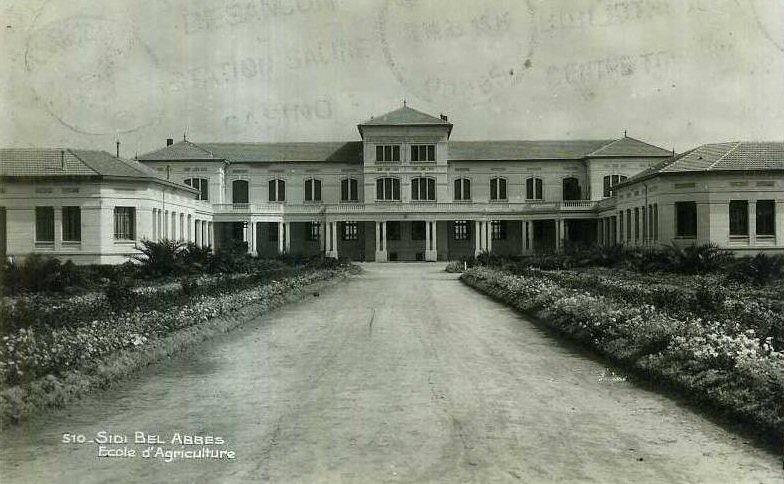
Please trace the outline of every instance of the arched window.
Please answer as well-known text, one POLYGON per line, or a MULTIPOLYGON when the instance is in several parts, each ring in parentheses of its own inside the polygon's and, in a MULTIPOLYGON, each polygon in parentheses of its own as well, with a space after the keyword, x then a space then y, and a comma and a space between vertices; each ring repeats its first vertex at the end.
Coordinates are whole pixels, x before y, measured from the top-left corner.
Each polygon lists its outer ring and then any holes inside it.
POLYGON ((411 200, 416 201, 436 201, 435 179, 428 177, 418 177, 411 180, 411 200))
POLYGON ((622 175, 608 175, 603 177, 603 196, 606 198, 612 196, 613 192, 612 187, 622 182, 627 180, 627 177, 622 175))
POLYGON ((321 201, 321 180, 313 178, 309 178, 305 180, 305 195, 304 197, 305 201, 321 201))
POLYGON ((563 179, 562 183, 563 187, 563 200, 568 201, 581 200, 581 190, 578 179, 574 177, 568 177, 563 179))
POLYGON ((209 194, 208 179, 202 178, 189 178, 184 180, 185 184, 199 190, 198 200, 209 200, 209 194))
POLYGON ((388 177, 384 177, 376 179, 376 199, 382 201, 400 201, 400 181, 398 178, 388 177))
POLYGON ((543 200, 543 182, 541 178, 537 177, 530 177, 526 179, 526 200, 543 200))
POLYGON ((245 204, 249 203, 249 196, 248 181, 244 180, 234 180, 232 183, 232 203, 239 204, 245 204))
POLYGON ((454 201, 471 201, 471 183, 470 179, 464 178, 459 178, 454 180, 454 201))
POLYGON ((358 201, 358 183, 357 179, 353 178, 346 178, 341 181, 341 201, 346 202, 354 202, 358 201))
POLYGON ((507 180, 502 177, 493 177, 490 181, 490 200, 496 201, 500 201, 507 200, 507 180))
POLYGON ((270 202, 284 202, 286 198, 285 187, 285 181, 281 179, 273 179, 268 181, 268 188, 269 196, 268 198, 270 202))

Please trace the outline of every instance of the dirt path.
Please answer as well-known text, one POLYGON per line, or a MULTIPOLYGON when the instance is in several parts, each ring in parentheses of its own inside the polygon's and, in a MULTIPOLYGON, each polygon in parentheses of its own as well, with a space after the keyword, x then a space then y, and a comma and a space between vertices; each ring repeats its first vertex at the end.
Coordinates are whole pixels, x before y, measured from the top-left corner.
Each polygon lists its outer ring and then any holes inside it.
POLYGON ((783 482, 781 458, 759 450, 669 400, 609 375, 604 367, 564 348, 511 310, 471 290, 436 264, 368 264, 357 280, 328 289, 316 298, 276 311, 243 328, 151 369, 113 391, 91 397, 70 409, 0 435, 0 482, 450 482, 783 482), (169 438, 175 432, 220 435, 237 455, 233 461, 176 461, 171 463, 141 458, 98 458, 96 444, 72 445, 60 443, 63 432, 81 433, 92 439, 101 430, 130 436, 138 430, 169 438))

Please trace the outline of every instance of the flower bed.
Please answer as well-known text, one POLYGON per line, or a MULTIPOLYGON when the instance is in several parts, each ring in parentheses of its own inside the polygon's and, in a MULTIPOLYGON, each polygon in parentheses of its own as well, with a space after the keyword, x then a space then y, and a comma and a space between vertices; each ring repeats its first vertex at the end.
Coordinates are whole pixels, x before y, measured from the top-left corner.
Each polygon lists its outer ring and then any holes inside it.
MULTIPOLYGON (((0 348, 0 388, 4 388, 0 400, 0 413, 3 421, 15 421, 34 412, 36 408, 63 404, 78 394, 98 386, 102 386, 154 360, 159 356, 170 354, 191 342, 203 338, 194 336, 201 328, 214 320, 230 318, 241 308, 253 307, 252 316, 256 317, 265 310, 282 304, 289 295, 298 294, 304 286, 346 275, 352 268, 348 266, 326 269, 309 269, 293 275, 243 289, 241 284, 236 292, 220 292, 193 296, 185 303, 177 304, 173 301, 169 309, 134 310, 81 324, 52 327, 38 326, 24 327, 2 337, 0 348), (123 365, 112 364, 119 355, 123 355, 123 365), (176 344, 165 343, 170 335, 175 335, 176 344), (158 356, 152 358, 144 352, 152 352, 158 356), (176 337, 181 333, 188 336, 184 339, 176 337), (161 352, 161 341, 166 349, 161 352)), ((177 294, 164 288, 162 292, 172 298, 180 298, 177 294)), ((234 325, 218 322, 227 329, 234 325)))
POLYGON ((780 343, 772 335, 759 333, 746 322, 723 320, 707 320, 683 310, 671 314, 658 308, 643 297, 635 299, 632 295, 635 291, 645 293, 644 289, 626 289, 608 290, 608 296, 597 294, 607 289, 600 285, 586 289, 580 284, 568 284, 569 279, 539 271, 530 271, 521 276, 481 267, 472 269, 460 277, 464 282, 522 311, 537 316, 541 321, 565 335, 592 348, 648 380, 676 389, 694 400, 754 426, 778 441, 784 440, 784 353, 778 350, 780 343))

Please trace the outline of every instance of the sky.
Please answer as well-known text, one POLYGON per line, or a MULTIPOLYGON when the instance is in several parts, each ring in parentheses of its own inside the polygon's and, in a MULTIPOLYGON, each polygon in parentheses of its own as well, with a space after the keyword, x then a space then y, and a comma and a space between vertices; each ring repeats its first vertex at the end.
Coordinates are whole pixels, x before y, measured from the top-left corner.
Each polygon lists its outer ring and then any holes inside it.
POLYGON ((58 0, 4 0, 0 6, 0 147, 77 147, 113 151, 119 138, 122 156, 131 158, 164 146, 166 138, 207 142, 358 141, 357 123, 400 107, 404 100, 411 107, 435 115, 446 114, 454 125, 453 140, 608 139, 628 135, 680 153, 702 143, 738 140, 784 140, 784 0, 306 0, 58 0))

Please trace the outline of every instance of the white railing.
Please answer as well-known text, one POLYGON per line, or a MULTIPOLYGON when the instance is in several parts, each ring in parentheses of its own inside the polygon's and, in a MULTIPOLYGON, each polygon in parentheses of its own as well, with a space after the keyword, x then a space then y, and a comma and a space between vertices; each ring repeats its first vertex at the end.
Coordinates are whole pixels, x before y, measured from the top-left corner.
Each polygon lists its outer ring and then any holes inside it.
POLYGON ((268 214, 273 215, 294 214, 350 214, 373 213, 496 213, 589 212, 594 210, 597 206, 597 201, 582 200, 578 201, 565 201, 547 202, 543 201, 521 202, 486 202, 482 203, 460 202, 372 202, 367 204, 355 203, 321 204, 322 203, 290 204, 286 203, 216 204, 212 206, 217 214, 268 214))

